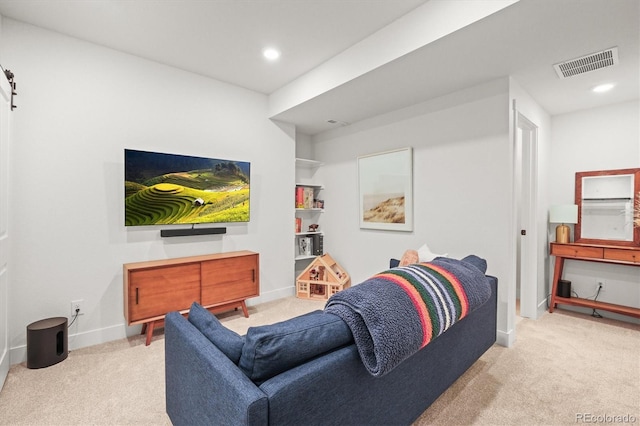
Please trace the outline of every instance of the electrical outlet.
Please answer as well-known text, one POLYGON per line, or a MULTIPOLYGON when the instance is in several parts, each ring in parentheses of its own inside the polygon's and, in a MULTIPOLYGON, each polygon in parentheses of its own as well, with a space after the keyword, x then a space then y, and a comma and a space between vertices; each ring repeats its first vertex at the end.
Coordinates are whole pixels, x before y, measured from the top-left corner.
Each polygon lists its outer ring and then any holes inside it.
POLYGON ((71 316, 72 318, 76 316, 76 311, 78 311, 77 315, 83 315, 84 313, 83 308, 82 310, 83 304, 83 300, 74 300, 76 301, 71 301, 71 316))
POLYGON ((595 288, 597 293, 598 289, 600 292, 601 293, 605 291, 606 285, 604 280, 599 278, 596 278, 595 283, 596 283, 595 288))

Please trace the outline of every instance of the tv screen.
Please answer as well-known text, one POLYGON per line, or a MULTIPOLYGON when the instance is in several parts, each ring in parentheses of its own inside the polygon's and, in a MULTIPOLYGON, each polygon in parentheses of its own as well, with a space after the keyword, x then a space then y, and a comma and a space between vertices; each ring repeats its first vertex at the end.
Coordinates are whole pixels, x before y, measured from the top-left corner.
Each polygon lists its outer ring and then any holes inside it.
POLYGON ((124 161, 125 169, 125 226, 172 224, 190 224, 248 222, 250 215, 250 163, 246 162, 125 149, 124 161))

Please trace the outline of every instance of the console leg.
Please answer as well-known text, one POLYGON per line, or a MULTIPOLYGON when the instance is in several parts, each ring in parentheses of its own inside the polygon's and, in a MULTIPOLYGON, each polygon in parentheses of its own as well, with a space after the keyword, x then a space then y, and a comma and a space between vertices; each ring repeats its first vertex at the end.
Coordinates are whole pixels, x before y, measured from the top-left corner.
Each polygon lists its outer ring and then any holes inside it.
POLYGON ((563 257, 556 257, 555 260, 554 274, 551 294, 551 298, 549 306, 549 312, 552 313, 556 306, 555 300, 556 298, 558 283, 562 276, 562 274, 564 259, 563 257))
POLYGON ((148 327, 146 322, 145 324, 146 328, 146 346, 149 346, 151 342, 152 337, 155 324, 155 321, 148 322, 148 327))

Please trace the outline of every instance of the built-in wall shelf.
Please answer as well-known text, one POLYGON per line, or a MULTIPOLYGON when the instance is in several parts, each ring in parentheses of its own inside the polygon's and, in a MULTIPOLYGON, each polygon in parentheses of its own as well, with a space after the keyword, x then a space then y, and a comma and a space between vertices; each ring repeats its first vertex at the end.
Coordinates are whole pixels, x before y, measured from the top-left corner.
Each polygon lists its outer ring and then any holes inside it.
POLYGON ((317 212, 321 213, 324 212, 324 209, 320 208, 296 208, 296 212, 300 212, 309 211, 317 212))
POLYGON ((297 261, 300 260, 304 260, 313 259, 317 257, 316 255, 299 255, 295 257, 296 262, 297 261))
MULTIPOLYGON (((295 210, 295 231, 294 235, 295 249, 295 261, 303 261, 314 258, 324 253, 324 234, 320 227, 320 214, 324 212, 324 201, 321 194, 325 187, 318 182, 318 178, 316 174, 322 163, 315 160, 296 158, 295 210)), ((300 262, 301 267, 304 262, 300 262)))
POLYGON ((323 185, 319 184, 313 184, 297 182, 296 185, 297 186, 307 187, 312 188, 317 190, 321 190, 324 189, 323 185))
POLYGON ((315 160, 296 158, 296 167, 303 168, 316 168, 320 167, 324 164, 320 162, 315 160))

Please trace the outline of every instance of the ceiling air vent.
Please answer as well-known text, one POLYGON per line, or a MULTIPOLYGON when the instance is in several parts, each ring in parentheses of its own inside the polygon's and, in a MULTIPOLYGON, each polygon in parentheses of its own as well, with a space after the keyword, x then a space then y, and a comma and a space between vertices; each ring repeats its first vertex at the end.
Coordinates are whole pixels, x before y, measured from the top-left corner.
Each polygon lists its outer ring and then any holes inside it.
POLYGON ((560 78, 566 78, 603 68, 612 66, 618 64, 618 47, 614 47, 603 51, 590 54, 554 65, 554 69, 560 78))

